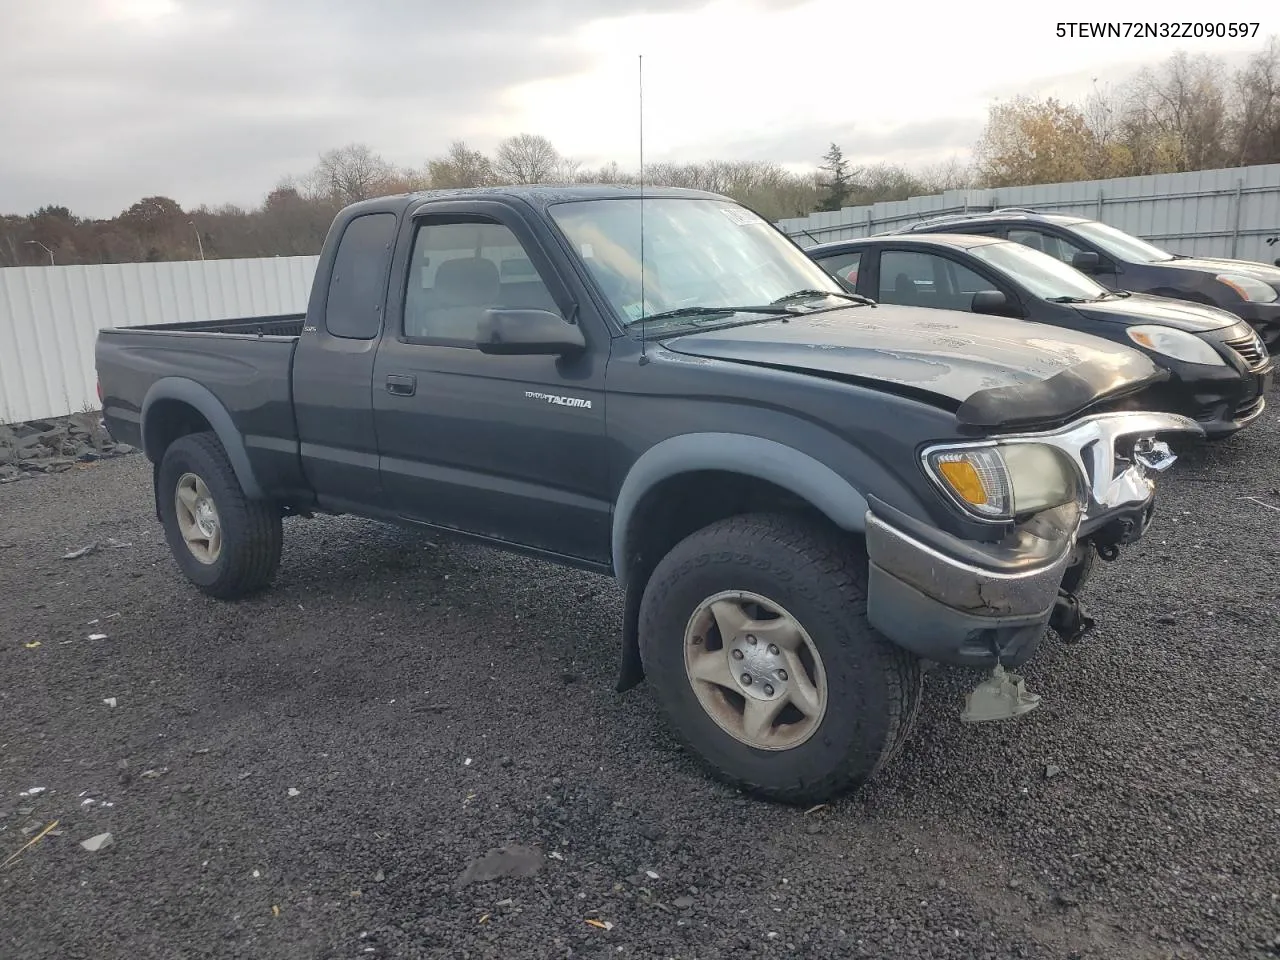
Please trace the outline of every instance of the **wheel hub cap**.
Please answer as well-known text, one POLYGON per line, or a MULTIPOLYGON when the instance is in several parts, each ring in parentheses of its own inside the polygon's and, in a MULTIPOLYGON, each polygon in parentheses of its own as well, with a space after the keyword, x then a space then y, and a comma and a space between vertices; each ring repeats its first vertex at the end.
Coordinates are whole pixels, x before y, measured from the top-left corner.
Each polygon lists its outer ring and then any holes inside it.
POLYGON ((196 524, 204 537, 210 538, 217 532, 218 522, 216 510, 208 499, 201 498, 197 500, 194 513, 196 524))
POLYGON ((199 476, 193 473, 185 473, 178 480, 175 492, 175 515, 179 532, 191 555, 202 564, 212 564, 216 562, 221 552, 222 541, 219 516, 216 505, 206 484, 199 476))
POLYGON ((773 700, 785 696, 789 676, 780 648, 773 644, 763 643, 752 633, 733 638, 728 648, 738 685, 743 695, 759 700, 773 700))
POLYGON ((808 740, 821 724, 828 700, 824 667, 816 646, 799 622, 780 605, 761 595, 740 591, 726 591, 701 602, 688 622, 685 637, 685 663, 687 676, 701 706, 724 731, 750 747, 767 750, 790 750, 808 740))

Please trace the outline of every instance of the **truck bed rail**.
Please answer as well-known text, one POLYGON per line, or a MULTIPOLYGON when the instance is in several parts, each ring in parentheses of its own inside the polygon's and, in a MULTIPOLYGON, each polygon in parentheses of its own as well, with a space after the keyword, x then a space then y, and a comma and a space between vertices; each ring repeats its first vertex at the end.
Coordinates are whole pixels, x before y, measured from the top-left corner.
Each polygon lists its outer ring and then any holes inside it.
POLYGON ((274 315, 254 317, 144 325, 116 328, 133 332, 159 331, 172 332, 284 337, 300 338, 305 319, 305 313, 274 315))

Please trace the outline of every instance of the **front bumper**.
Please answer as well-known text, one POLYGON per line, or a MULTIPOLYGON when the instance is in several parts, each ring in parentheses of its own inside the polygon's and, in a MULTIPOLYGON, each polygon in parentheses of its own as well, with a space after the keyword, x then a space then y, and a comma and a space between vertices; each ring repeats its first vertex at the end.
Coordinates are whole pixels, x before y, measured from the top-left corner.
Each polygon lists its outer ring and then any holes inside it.
POLYGON ((1270 303, 1241 302, 1225 308, 1247 322, 1259 335, 1271 353, 1280 352, 1280 301, 1270 303))
POLYGON ((927 660, 961 666, 1017 666, 1033 656, 1048 627, 1063 579, 1080 543, 1089 541, 1107 549, 1138 541, 1148 528, 1155 508, 1155 484, 1147 468, 1136 460, 1126 460, 1118 448, 1122 439, 1168 432, 1199 432, 1194 422, 1170 414, 1105 414, 1053 435, 1064 444, 1079 444, 1076 459, 1090 489, 1084 509, 1072 503, 1033 518, 998 545, 960 540, 870 497, 866 523, 866 544, 870 562, 867 607, 868 622, 893 642, 927 660))
POLYGON ((1267 405, 1266 398, 1274 383, 1274 362, 1259 370, 1242 371, 1229 367, 1195 369, 1193 364, 1172 363, 1168 365, 1175 378, 1151 390, 1149 399, 1168 410, 1195 419, 1206 437, 1221 438, 1235 433, 1257 420, 1267 405))

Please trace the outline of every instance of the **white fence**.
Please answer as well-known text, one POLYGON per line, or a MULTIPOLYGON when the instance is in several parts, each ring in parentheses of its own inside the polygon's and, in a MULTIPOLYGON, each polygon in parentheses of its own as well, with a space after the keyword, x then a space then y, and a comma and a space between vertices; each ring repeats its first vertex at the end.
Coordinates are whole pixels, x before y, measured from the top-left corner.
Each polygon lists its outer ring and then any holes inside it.
MULTIPOLYGON (((103 327, 214 319, 305 311, 317 257, 283 258, 0 269, 0 422, 19 422, 69 414, 96 405, 94 347, 97 331, 103 327)), ((1270 262, 1280 256, 1280 164, 1245 168, 1041 186, 952 192, 780 221, 779 226, 803 245, 876 233, 932 215, 1005 206, 1021 206, 1093 217, 1181 253, 1235 257, 1270 262)))
POLYGON ((778 226, 806 247, 816 243, 872 235, 931 216, 1004 207, 1029 207, 1041 212, 1070 214, 1097 219, 1178 253, 1257 260, 1270 263, 1280 256, 1280 164, 1262 166, 1023 187, 951 191, 943 194, 856 207, 780 221, 778 226))
POLYGON ((317 257, 280 258, 69 266, 0 268, 0 422, 21 422, 65 415, 97 405, 94 357, 96 333, 104 327, 215 319, 305 311, 317 257))

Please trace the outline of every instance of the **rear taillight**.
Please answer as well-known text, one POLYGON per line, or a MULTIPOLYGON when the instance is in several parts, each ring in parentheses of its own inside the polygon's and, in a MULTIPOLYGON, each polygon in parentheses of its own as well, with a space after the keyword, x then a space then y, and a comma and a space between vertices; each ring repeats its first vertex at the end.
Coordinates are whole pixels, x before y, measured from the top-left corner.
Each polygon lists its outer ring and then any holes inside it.
POLYGON ((96 390, 99 401, 101 403, 103 399, 103 395, 101 386, 100 381, 96 383, 96 390))

